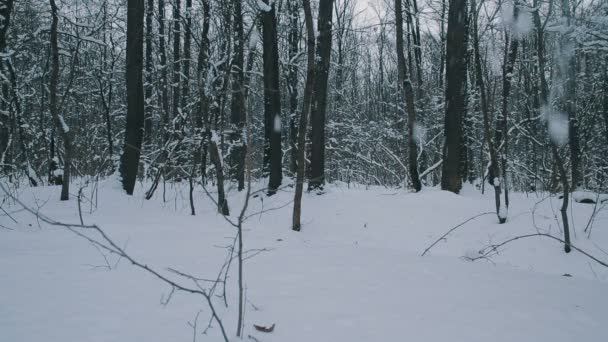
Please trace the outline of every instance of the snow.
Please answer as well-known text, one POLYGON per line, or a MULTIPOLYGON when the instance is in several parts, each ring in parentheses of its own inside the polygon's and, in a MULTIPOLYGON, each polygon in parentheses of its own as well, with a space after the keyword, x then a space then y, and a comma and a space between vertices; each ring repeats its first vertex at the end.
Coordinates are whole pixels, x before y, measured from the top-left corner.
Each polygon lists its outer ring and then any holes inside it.
POLYGON ((273 128, 274 132, 281 132, 281 126, 282 128, 281 119, 279 115, 275 115, 274 120, 273 128))
POLYGON ((256 0, 258 8, 263 12, 270 12, 272 9, 272 1, 269 2, 269 4, 267 4, 262 0, 256 0))
POLYGON ((500 13, 501 21, 506 30, 508 30, 512 32, 519 37, 522 38, 529 34, 533 27, 532 18, 532 14, 528 9, 520 7, 518 13, 517 19, 515 19, 514 14, 514 9, 513 4, 509 2, 504 2, 500 8, 500 13))
MULTIPOLYGON (((420 252, 451 228, 475 215, 494 211, 493 193, 482 195, 466 184, 459 195, 428 188, 419 193, 381 188, 362 188, 340 184, 327 186, 325 195, 303 194, 302 233, 290 231, 291 206, 263 213, 259 211, 281 207, 294 198, 290 187, 271 197, 252 197, 248 214, 256 214, 245 222, 245 250, 263 252, 245 262, 246 304, 244 341, 250 335, 263 342, 358 341, 406 340, 432 342, 457 341, 608 341, 605 318, 608 314, 608 270, 574 251, 566 256, 560 244, 543 238, 520 240, 506 246, 490 260, 467 261, 463 257, 474 258, 482 248, 518 235, 542 231, 561 237, 554 215, 562 200, 544 195, 511 193, 510 216, 506 224, 498 225, 495 214, 483 215, 455 230, 423 257, 420 252), (276 326, 272 333, 255 332, 252 325, 276 326)), ((190 325, 198 314, 196 341, 222 341, 216 323, 203 335, 209 320, 209 310, 199 297, 178 292, 163 306, 172 289, 126 262, 110 255, 105 257, 89 243, 65 229, 43 224, 14 204, 3 203, 3 207, 17 222, 0 215, 0 242, 0 341, 32 341, 58 342, 69 341, 192 341, 194 332, 190 325)), ((137 185, 135 196, 127 196, 108 181, 100 182, 98 195, 94 183, 83 189, 82 215, 86 224, 98 224, 136 259, 168 276, 168 266, 202 278, 215 278, 228 252, 222 247, 230 244, 236 231, 216 213, 216 208, 200 189, 194 192, 198 216, 189 216, 188 184, 167 184, 165 203, 160 195, 148 202, 142 199, 146 186, 137 185)), ((573 202, 573 244, 602 259, 606 259, 599 249, 608 246, 608 210, 598 211, 591 241, 582 232, 593 211, 593 206, 573 202)), ((76 201, 58 201, 59 187, 19 188, 19 197, 29 205, 63 222, 79 222, 76 201)), ((228 309, 220 298, 215 298, 216 307, 231 337, 236 327, 236 267, 232 267, 227 286, 228 309)), ((243 193, 229 192, 231 208, 241 207, 243 193)), ((264 185, 255 183, 254 191, 264 185)))
POLYGON ((608 201, 608 194, 600 194, 590 191, 574 191, 572 194, 573 199, 577 202, 585 203, 595 203, 599 202, 602 203, 608 201))
POLYGON ((69 126, 66 123, 62 115, 59 115, 59 119, 62 129, 64 133, 68 133, 70 130, 69 126))
POLYGON ((542 120, 547 122, 547 125, 549 136, 552 142, 558 145, 563 145, 568 142, 569 132, 569 125, 568 118, 567 114, 559 111, 555 110, 549 106, 544 106, 541 110, 541 116, 542 120))
POLYGON ((260 37, 258 32, 256 28, 254 27, 253 26, 250 36, 249 45, 249 49, 251 50, 255 50, 257 46, 259 41, 260 41, 260 37))
POLYGON ((529 34, 532 30, 533 26, 532 19, 532 14, 529 12, 524 10, 520 10, 517 20, 513 24, 512 29, 515 34, 520 37, 524 37, 529 34))
POLYGON ((416 143, 417 144, 422 144, 425 142, 425 138, 427 133, 427 130, 425 126, 417 122, 415 122, 413 128, 413 136, 416 143))

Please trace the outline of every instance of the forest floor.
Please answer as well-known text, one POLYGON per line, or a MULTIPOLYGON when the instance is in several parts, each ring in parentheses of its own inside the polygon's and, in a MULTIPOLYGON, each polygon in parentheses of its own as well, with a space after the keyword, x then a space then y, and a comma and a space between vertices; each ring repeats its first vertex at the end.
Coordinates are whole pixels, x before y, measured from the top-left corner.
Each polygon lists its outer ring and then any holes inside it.
MULTIPOLYGON (((492 212, 494 205, 491 187, 484 196, 471 187, 457 195, 429 188, 416 195, 402 190, 331 185, 324 195, 304 194, 302 232, 290 231, 293 191, 290 187, 274 196, 252 198, 243 236, 247 258, 244 268, 246 292, 244 340, 265 342, 360 341, 390 341, 459 342, 565 341, 608 342, 608 269, 576 251, 566 255, 560 242, 542 236, 511 241, 487 258, 471 261, 483 248, 522 235, 540 232, 562 238, 558 210, 562 200, 542 194, 512 194, 508 223, 499 226, 495 214, 482 215, 459 227, 421 258, 421 253, 448 230, 478 214, 492 212), (257 332, 252 325, 276 325, 272 333, 257 332)), ((171 287, 122 259, 97 250, 91 243, 62 227, 48 226, 13 202, 4 198, 0 219, 0 342, 223 341, 216 322, 206 331, 211 314, 202 297, 181 292, 171 293, 171 287)), ((190 216, 187 184, 167 185, 163 203, 161 187, 152 201, 145 201, 141 184, 133 198, 123 194, 112 181, 101 182, 95 195, 90 186, 83 190, 82 212, 84 224, 97 224, 135 259, 187 286, 193 283, 168 271, 170 267, 201 278, 215 279, 225 261, 236 232, 216 211, 202 189, 195 192, 197 216, 190 216)), ((569 212, 573 228, 573 244, 599 259, 608 260, 608 206, 573 203, 569 212), (589 239, 584 231, 596 208, 589 239)), ((60 222, 79 222, 76 195, 69 202, 58 202, 60 187, 20 188, 17 195, 25 204, 60 222)), ((230 337, 235 337, 237 304, 236 264, 232 263, 226 289, 227 308, 222 297, 215 297, 214 303, 230 337)), ((239 213, 244 194, 230 191, 229 202, 233 217, 239 213)), ((223 294, 221 283, 214 294, 223 294)), ((94 232, 84 232, 95 239, 94 232)))

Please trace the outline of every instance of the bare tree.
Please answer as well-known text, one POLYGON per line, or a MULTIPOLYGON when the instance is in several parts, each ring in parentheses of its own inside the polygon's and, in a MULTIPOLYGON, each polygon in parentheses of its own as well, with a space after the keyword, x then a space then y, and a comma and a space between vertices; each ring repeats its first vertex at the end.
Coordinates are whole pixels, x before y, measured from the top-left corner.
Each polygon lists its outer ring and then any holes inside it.
POLYGON ((59 59, 58 36, 58 9, 55 0, 50 0, 52 21, 51 24, 51 55, 52 63, 50 83, 50 111, 58 131, 59 131, 64 145, 64 163, 62 189, 60 199, 63 200, 69 200, 69 189, 71 165, 71 157, 72 149, 71 138, 69 133, 69 129, 63 117, 59 112, 62 108, 58 105, 57 96, 57 89, 59 78, 59 59))
POLYGON ((312 97, 315 74, 315 42, 313 22, 311 8, 309 0, 303 0, 303 4, 307 34, 307 73, 304 94, 304 100, 299 122, 299 127, 298 138, 296 188, 294 200, 294 205, 292 221, 292 229, 299 232, 301 228, 301 206, 305 169, 306 166, 305 159, 306 133, 308 118, 311 108, 312 97))
POLYGON ((421 190, 421 185, 418 172, 417 159, 417 147, 415 134, 416 118, 416 113, 414 99, 414 93, 404 55, 403 30, 403 25, 402 4, 401 0, 395 0, 396 36, 397 58, 399 82, 403 97, 405 99, 408 119, 408 167, 413 188, 417 192, 421 190))

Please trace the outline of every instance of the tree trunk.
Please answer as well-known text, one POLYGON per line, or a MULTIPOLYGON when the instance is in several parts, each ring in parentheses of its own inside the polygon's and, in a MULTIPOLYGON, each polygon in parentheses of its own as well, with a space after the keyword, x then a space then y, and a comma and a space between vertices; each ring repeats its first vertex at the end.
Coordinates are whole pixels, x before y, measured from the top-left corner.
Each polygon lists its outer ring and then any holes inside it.
MULTIPOLYGON (((533 19, 537 36, 537 51, 538 69, 540 88, 540 99, 538 102, 539 106, 538 111, 542 111, 544 107, 551 106, 547 99, 549 95, 547 82, 545 76, 544 36, 544 28, 541 24, 538 4, 538 0, 534 0, 533 4, 536 9, 533 13, 533 19)), ((567 211, 569 200, 569 187, 567 175, 562 158, 559 153, 557 144, 551 138, 551 149, 554 160, 559 172, 563 189, 563 201, 560 210, 563 225, 565 242, 564 249, 567 254, 571 251, 571 246, 567 211)))
POLYGON ((447 43, 446 89, 445 139, 443 154, 441 188, 456 193, 460 191, 462 183, 460 168, 462 141, 462 121, 465 97, 464 90, 464 82, 466 75, 465 63, 466 53, 465 41, 467 9, 466 0, 451 0, 448 15, 447 43))
POLYGON ((195 153, 194 162, 196 165, 201 164, 201 174, 203 185, 206 181, 206 151, 208 147, 207 134, 206 130, 209 126, 209 101, 206 86, 207 75, 208 71, 209 49, 210 42, 208 36, 210 25, 210 11, 209 0, 202 0, 203 16, 203 25, 201 35, 201 43, 198 58, 198 63, 197 78, 199 94, 199 102, 197 115, 195 117, 196 135, 200 142, 199 147, 195 153))
POLYGON ((173 33, 173 77, 172 81, 173 95, 173 116, 174 124, 173 128, 176 134, 181 127, 181 123, 182 119, 180 102, 181 98, 180 94, 181 66, 181 53, 180 49, 181 43, 181 0, 174 0, 173 13, 173 26, 174 24, 173 33))
POLYGON ((168 95, 168 81, 167 58, 165 43, 165 0, 158 0, 158 15, 159 29, 158 27, 159 35, 159 47, 161 78, 161 100, 162 114, 163 130, 162 128, 163 136, 162 145, 164 146, 167 142, 169 138, 170 122, 169 102, 168 95))
POLYGON ((58 12, 55 0, 50 0, 52 21, 51 24, 51 56, 52 62, 50 82, 50 110, 54 120, 57 129, 60 134, 64 144, 64 165, 62 187, 60 200, 69 200, 69 189, 71 165, 71 138, 69 134, 69 128, 66 124, 63 118, 59 113, 57 98, 57 90, 59 78, 59 62, 58 35, 58 12))
POLYGON ((152 46, 153 24, 152 24, 154 13, 154 0, 147 0, 146 17, 146 33, 145 37, 146 51, 145 72, 146 78, 145 97, 146 105, 145 110, 144 139, 145 145, 150 145, 152 141, 152 137, 153 115, 151 103, 153 84, 152 72, 153 72, 152 46))
POLYGON ((403 96, 405 100, 406 104, 408 119, 408 167, 413 188, 417 192, 421 190, 421 184, 419 178, 417 162, 417 152, 418 152, 415 134, 416 116, 414 98, 414 94, 404 55, 403 30, 402 0, 395 0, 396 32, 396 42, 397 52, 398 72, 399 82, 403 96))
POLYGON ((181 106, 182 110, 187 109, 190 92, 190 77, 191 55, 192 24, 192 0, 186 0, 186 19, 184 37, 184 43, 183 60, 184 68, 183 75, 184 77, 182 91, 182 102, 181 106))
MULTIPOLYGON (((508 102, 511 95, 511 83, 514 66, 517 56, 519 41, 517 37, 512 36, 508 54, 505 54, 505 59, 503 67, 503 79, 502 114, 500 129, 496 131, 500 133, 497 137, 497 142, 502 145, 500 156, 501 156, 502 166, 502 183, 504 191, 505 207, 508 211, 509 203, 507 179, 508 157, 508 119, 509 115, 508 102)), ((513 22, 517 22, 519 13, 518 1, 515 1, 513 9, 513 22)), ((507 46, 509 41, 509 36, 507 33, 507 46)), ((506 213, 504 219, 506 220, 506 213)))
POLYGON ((290 133, 289 137, 290 147, 290 164, 289 171, 293 177, 297 172, 297 162, 298 154, 297 150, 298 138, 298 129, 296 123, 297 117, 298 95, 298 64, 296 60, 299 50, 299 23, 298 0, 288 0, 287 4, 289 19, 289 31, 288 35, 289 55, 289 62, 287 76, 287 80, 289 96, 289 111, 290 133))
POLYGON ((122 178, 123 186, 129 196, 133 194, 139 163, 143 135, 144 123, 144 95, 142 79, 143 63, 144 0, 128 0, 127 17, 127 37, 126 66, 127 116, 125 132, 125 143, 119 169, 122 178))
POLYGON ((495 195, 496 213, 500 224, 506 222, 506 218, 501 211, 501 182, 495 178, 500 176, 499 166, 495 144, 493 139, 488 106, 487 97, 483 75, 479 43, 478 24, 478 19, 479 15, 477 6, 475 0, 472 0, 471 7, 474 12, 473 21, 473 28, 472 32, 473 36, 474 58, 475 64, 476 82, 480 98, 480 105, 483 117, 484 137, 488 147, 490 155, 489 177, 489 183, 493 186, 495 195))
MULTIPOLYGON (((570 161, 572 182, 571 191, 575 190, 580 186, 582 181, 580 169, 580 142, 578 126, 578 120, 576 114, 576 60, 574 51, 570 57, 567 49, 574 49, 575 40, 570 36, 576 33, 568 31, 566 34, 562 34, 560 43, 561 55, 568 59, 565 64, 566 69, 560 77, 564 79, 565 83, 564 88, 564 99, 563 99, 565 110, 568 116, 569 128, 568 140, 570 149, 570 161)), ((572 26, 572 18, 570 6, 570 0, 562 0, 562 13, 569 31, 572 26)))
POLYGON ((234 22, 233 20, 234 38, 233 42, 234 48, 234 58, 232 70, 233 79, 232 83, 231 116, 231 134, 232 152, 231 156, 232 162, 232 173, 238 184, 238 191, 244 190, 245 184, 245 163, 246 145, 244 128, 246 117, 245 118, 244 73, 244 47, 245 41, 244 37, 243 18, 241 0, 233 0, 234 22))
POLYGON ((311 139, 310 174, 309 189, 322 188, 325 182, 325 133, 326 119, 327 97, 327 89, 330 65, 332 38, 333 0, 320 0, 317 28, 318 32, 316 47, 315 83, 313 95, 311 115, 311 139))
POLYGON ((282 181, 282 160, 281 137, 281 113, 279 71, 279 61, 276 20, 275 11, 275 3, 268 0, 263 1, 270 6, 270 11, 262 11, 263 37, 264 85, 265 140, 264 149, 264 175, 269 176, 268 195, 272 195, 276 193, 282 181))
MULTIPOLYGON (((11 147, 9 142, 11 122, 10 117, 8 114, 0 113, 0 170, 3 170, 6 174, 10 174, 12 172, 11 167, 12 162, 11 157, 11 147)), ((6 37, 10 22, 13 5, 13 0, 5 0, 0 7, 0 53, 6 56, 7 55, 7 42, 6 37)), ((2 93, 3 97, 2 106, 2 110, 8 113, 8 82, 4 79, 2 82, 2 93)), ((4 59, 8 57, 2 56, 0 60, 0 72, 5 76, 5 63, 4 59)))
POLYGON ((294 202, 294 207, 292 221, 292 229, 299 232, 301 228, 301 202, 303 190, 304 177, 306 164, 305 161, 305 155, 306 133, 308 117, 311 107, 313 89, 315 73, 315 42, 313 22, 310 4, 310 0, 303 0, 304 11, 307 34, 307 73, 302 111, 300 116, 298 138, 298 148, 297 152, 298 158, 297 164, 296 187, 294 202))

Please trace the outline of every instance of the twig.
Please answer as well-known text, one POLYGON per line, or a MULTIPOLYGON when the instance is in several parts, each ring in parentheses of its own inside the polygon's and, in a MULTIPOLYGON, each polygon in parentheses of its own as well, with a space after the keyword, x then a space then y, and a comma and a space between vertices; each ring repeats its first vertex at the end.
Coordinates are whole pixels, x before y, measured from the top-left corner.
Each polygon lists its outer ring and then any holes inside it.
POLYGON ((421 255, 421 256, 425 256, 426 253, 440 241, 444 239, 445 237, 458 228, 471 221, 477 218, 482 216, 492 214, 496 214, 493 212, 485 212, 487 213, 482 213, 472 217, 459 224, 452 228, 435 241, 428 247, 427 247, 421 255))
MULTIPOLYGON (((565 241, 549 234, 543 233, 533 233, 535 234, 530 234, 518 236, 509 239, 501 243, 488 246, 478 252, 482 257, 487 257, 491 252, 495 252, 501 247, 511 242, 522 239, 533 237, 546 237, 552 239, 561 243, 565 243, 565 241)), ((608 263, 605 262, 595 257, 581 249, 571 244, 570 245, 571 248, 586 256, 597 263, 605 267, 608 267, 608 263)), ((475 260, 477 258, 471 258, 471 260, 475 260)))

